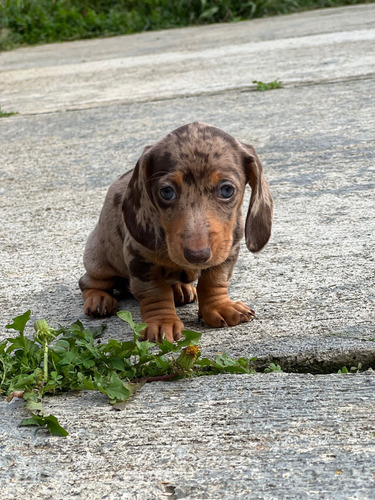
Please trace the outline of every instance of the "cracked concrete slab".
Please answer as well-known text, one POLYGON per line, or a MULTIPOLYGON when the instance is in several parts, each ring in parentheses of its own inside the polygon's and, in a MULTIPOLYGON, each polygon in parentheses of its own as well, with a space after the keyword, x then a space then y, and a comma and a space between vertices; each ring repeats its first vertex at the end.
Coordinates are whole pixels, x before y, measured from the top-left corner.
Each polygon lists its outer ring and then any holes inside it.
MULTIPOLYGON (((263 252, 251 256, 243 246, 230 287, 232 298, 252 304, 260 319, 231 329, 213 330, 198 321, 196 304, 178 309, 186 328, 202 331, 201 349, 205 355, 257 356, 260 368, 273 361, 292 371, 329 372, 345 366, 375 366, 374 284, 375 280, 374 122, 375 110, 373 49, 375 5, 364 5, 226 25, 220 25, 29 48, 0 54, 0 105, 4 111, 20 111, 19 115, 0 120, 0 263, 0 339, 12 334, 3 328, 13 317, 31 308, 34 320, 43 316, 52 323, 66 325, 79 318, 86 325, 108 324, 105 338, 129 339, 130 331, 116 317, 102 321, 84 318, 77 280, 83 271, 82 254, 87 235, 96 222, 108 186, 120 173, 132 168, 144 145, 152 143, 177 126, 197 119, 209 122, 257 148, 275 199, 275 219, 272 240, 263 252), (275 80, 282 79, 286 88, 262 93, 251 90, 252 79, 275 80)), ((353 376, 294 374, 212 377, 145 386, 121 413, 114 413, 101 395, 75 394, 49 399, 47 404, 71 433, 66 439, 48 437, 16 427, 24 412, 18 403, 0 403, 1 430, 0 487, 2 498, 69 498, 88 495, 94 498, 191 498, 374 498, 374 375, 369 372, 353 376)), ((137 302, 129 299, 120 304, 140 319, 137 302)))

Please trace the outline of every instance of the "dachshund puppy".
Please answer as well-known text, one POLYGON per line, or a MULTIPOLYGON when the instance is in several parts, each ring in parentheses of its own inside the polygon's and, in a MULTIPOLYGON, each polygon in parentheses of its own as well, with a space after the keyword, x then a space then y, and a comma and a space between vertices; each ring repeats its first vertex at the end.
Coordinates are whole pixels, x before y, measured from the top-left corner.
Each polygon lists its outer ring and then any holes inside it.
POLYGON ((117 278, 128 279, 130 292, 139 300, 142 319, 148 325, 144 332, 144 338, 153 341, 161 341, 164 337, 169 343, 180 338, 183 325, 176 313, 175 305, 193 302, 198 298, 200 316, 212 327, 223 327, 249 321, 255 315, 243 302, 233 302, 228 295, 227 285, 237 258, 244 230, 248 249, 252 252, 260 251, 270 239, 273 211, 273 200, 258 157, 253 147, 239 142, 221 130, 205 123, 195 122, 176 129, 154 145, 145 148, 134 169, 124 174, 110 186, 98 223, 88 239, 84 256, 85 274, 79 282, 83 295, 85 313, 92 316, 114 315, 119 306, 112 294, 117 278), (251 187, 251 198, 245 225, 243 219, 241 206, 247 182, 251 187), (196 289, 191 283, 198 280, 196 289))

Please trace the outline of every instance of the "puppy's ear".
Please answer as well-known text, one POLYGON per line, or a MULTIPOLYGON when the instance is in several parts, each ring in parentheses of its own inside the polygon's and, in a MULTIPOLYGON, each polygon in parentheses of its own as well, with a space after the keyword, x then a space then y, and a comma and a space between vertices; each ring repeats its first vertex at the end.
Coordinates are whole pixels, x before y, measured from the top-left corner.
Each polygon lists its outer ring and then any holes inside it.
POLYGON ((132 237, 138 242, 150 250, 156 251, 164 239, 164 231, 161 225, 158 212, 152 200, 152 194, 150 189, 152 172, 152 150, 153 146, 146 146, 135 167, 131 178, 127 187, 122 207, 125 223, 132 237))
POLYGON ((245 225, 245 233, 246 245, 251 252, 258 252, 266 245, 271 235, 272 222, 273 216, 273 199, 267 182, 263 175, 263 171, 261 163, 254 148, 248 144, 240 143, 244 150, 244 167, 248 182, 251 187, 251 197, 245 225))

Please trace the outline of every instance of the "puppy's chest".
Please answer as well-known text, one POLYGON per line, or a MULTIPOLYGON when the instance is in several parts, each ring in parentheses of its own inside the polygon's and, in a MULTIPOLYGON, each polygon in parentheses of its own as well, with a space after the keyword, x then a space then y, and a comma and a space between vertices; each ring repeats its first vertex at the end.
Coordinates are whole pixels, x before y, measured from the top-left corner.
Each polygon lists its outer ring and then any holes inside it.
MULTIPOLYGON (((165 247, 164 251, 154 252, 150 251, 138 244, 133 240, 127 250, 125 250, 125 260, 127 261, 131 273, 132 265, 136 262, 139 264, 138 269, 144 269, 148 277, 155 280, 162 279, 172 285, 176 283, 191 283, 196 280, 197 280, 201 273, 201 271, 197 269, 184 268, 173 262, 170 258, 167 251, 167 247, 165 247)), ((134 276, 140 279, 145 278, 144 276, 134 276)))
POLYGON ((200 271, 193 271, 189 269, 187 270, 182 269, 180 270, 175 270, 162 267, 161 272, 162 276, 166 282, 172 285, 176 283, 187 283, 185 284, 191 283, 197 280, 200 275, 200 271))
POLYGON ((155 274, 159 274, 168 282, 174 283, 178 282, 187 283, 191 283, 197 279, 201 273, 201 271, 197 269, 191 269, 182 267, 171 260, 167 252, 159 253, 146 251, 143 255, 146 260, 153 264, 155 274))

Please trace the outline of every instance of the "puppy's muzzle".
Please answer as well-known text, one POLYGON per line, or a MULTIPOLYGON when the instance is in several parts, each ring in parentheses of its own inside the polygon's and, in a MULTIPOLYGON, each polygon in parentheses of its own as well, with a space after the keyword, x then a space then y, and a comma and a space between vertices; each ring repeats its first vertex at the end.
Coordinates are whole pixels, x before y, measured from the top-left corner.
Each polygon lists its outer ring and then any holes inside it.
POLYGON ((208 247, 202 249, 196 250, 191 249, 187 247, 185 247, 183 251, 184 257, 189 263, 194 264, 204 264, 210 259, 211 255, 211 249, 208 247))

